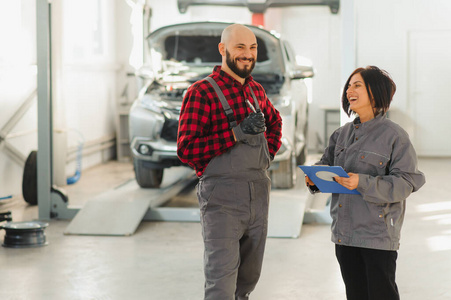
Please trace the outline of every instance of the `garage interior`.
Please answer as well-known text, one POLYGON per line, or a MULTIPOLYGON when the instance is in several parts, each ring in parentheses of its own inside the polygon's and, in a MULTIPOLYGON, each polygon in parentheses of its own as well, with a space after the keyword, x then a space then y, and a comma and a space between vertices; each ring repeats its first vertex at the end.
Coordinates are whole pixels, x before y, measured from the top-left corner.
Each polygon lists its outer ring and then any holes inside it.
MULTIPOLYGON (((0 247, 0 267, 6 273, 0 284, 0 299, 201 299, 203 294, 203 250, 193 172, 184 166, 167 169, 160 189, 142 189, 136 183, 127 134, 128 112, 142 85, 141 79, 132 75, 146 62, 144 37, 160 27, 177 23, 200 21, 218 21, 257 24, 279 33, 293 45, 294 51, 313 64, 315 75, 310 82, 308 149, 307 166, 318 160, 328 135, 346 120, 339 112, 342 85, 355 67, 375 65, 390 71, 398 87, 388 116, 408 131, 419 158, 419 169, 426 174, 426 185, 408 198, 397 268, 397 283, 402 299, 451 299, 451 292, 448 286, 451 279, 451 206, 447 172, 451 164, 451 141, 445 137, 451 123, 445 115, 451 107, 445 93, 450 77, 447 66, 451 65, 451 21, 448 17, 451 7, 447 0, 403 0, 394 2, 389 0, 293 1, 298 5, 265 7, 266 2, 279 3, 291 1, 238 1, 249 5, 224 6, 224 1, 215 1, 99 0, 23 0, 0 2, 0 31, 4 37, 0 52, 0 211, 3 222, 45 222, 45 244, 34 247, 0 247), (23 193, 24 166, 31 153, 37 150, 37 206, 26 202, 23 193)), ((326 195, 312 197, 304 187, 302 171, 298 168, 296 185, 291 189, 272 189, 268 238, 261 278, 250 298, 263 300, 282 299, 345 299, 344 287, 330 236, 330 219, 326 195)), ((0 241, 4 242, 7 230, 0 230, 0 241)))

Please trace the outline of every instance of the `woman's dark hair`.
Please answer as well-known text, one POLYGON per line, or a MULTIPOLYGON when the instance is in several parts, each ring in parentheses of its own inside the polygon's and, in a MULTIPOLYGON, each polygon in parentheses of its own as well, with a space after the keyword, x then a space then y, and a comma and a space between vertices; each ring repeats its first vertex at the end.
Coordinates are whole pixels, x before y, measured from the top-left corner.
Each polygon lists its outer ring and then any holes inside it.
POLYGON ((366 89, 370 98, 370 100, 375 108, 375 116, 381 113, 385 114, 388 110, 391 102, 396 91, 396 85, 388 72, 375 66, 368 66, 365 68, 357 68, 349 77, 344 86, 342 97, 342 107, 345 113, 349 116, 355 112, 349 109, 350 104, 347 98, 347 92, 348 86, 353 75, 360 73, 365 83, 366 89))

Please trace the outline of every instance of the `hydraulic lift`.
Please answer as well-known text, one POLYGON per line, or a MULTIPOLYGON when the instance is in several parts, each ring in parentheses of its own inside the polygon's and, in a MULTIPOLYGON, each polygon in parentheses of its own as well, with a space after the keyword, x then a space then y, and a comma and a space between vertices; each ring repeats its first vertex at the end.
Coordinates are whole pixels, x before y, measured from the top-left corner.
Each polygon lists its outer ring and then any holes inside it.
POLYGON ((68 197, 64 191, 53 185, 53 170, 52 166, 53 148, 52 76, 51 5, 48 0, 36 0, 37 28, 37 64, 38 72, 37 77, 38 119, 37 190, 39 219, 48 220, 53 218, 62 219, 74 219, 75 225, 69 226, 67 234, 113 234, 128 235, 132 234, 141 220, 156 221, 199 221, 199 209, 191 208, 170 208, 158 207, 159 205, 191 183, 195 178, 187 174, 169 187, 161 189, 157 194, 155 190, 150 190, 137 195, 128 190, 129 194, 125 192, 115 191, 89 202, 80 214, 80 208, 70 207, 68 203, 68 197), (92 220, 97 220, 96 224, 102 224, 101 228, 92 226, 92 220), (96 212, 96 216, 91 216, 90 211, 96 212), (79 229, 76 225, 85 226, 79 229), (156 194, 158 199, 154 200, 156 194))

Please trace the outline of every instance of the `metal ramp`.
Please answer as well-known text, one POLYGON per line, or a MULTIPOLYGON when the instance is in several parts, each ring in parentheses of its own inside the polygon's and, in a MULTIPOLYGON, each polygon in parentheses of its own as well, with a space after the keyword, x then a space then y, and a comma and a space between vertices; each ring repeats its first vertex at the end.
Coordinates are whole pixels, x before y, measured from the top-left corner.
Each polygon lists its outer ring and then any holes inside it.
MULTIPOLYGON (((165 170, 175 172, 178 176, 175 182, 164 182, 161 189, 141 189, 134 179, 133 179, 119 187, 102 194, 88 201, 83 208, 79 210, 66 229, 65 234, 70 235, 98 235, 129 236, 135 232, 141 221, 164 221, 187 222, 200 222, 200 216, 199 208, 193 205, 186 207, 170 207, 162 206, 186 188, 193 185, 197 179, 190 169, 174 169, 165 170)), ((309 201, 308 197, 309 193, 304 189, 292 189, 288 190, 271 190, 268 226, 268 238, 298 238, 301 233, 302 224, 311 219, 306 212, 309 201)), ((198 199, 192 190, 186 197, 186 201, 195 204, 198 199)))
POLYGON ((187 168, 176 168, 167 170, 174 174, 167 174, 163 180, 161 188, 155 189, 141 189, 134 179, 129 181, 115 189, 109 191, 87 201, 83 208, 79 210, 66 229, 65 234, 70 235, 101 235, 128 236, 133 234, 145 216, 155 214, 159 207, 176 195, 186 187, 192 184, 197 179, 193 171, 187 168))
POLYGON ((271 190, 268 223, 268 237, 277 238, 298 238, 301 232, 301 229, 303 222, 306 203, 306 197, 305 190, 292 189, 288 190, 271 190))

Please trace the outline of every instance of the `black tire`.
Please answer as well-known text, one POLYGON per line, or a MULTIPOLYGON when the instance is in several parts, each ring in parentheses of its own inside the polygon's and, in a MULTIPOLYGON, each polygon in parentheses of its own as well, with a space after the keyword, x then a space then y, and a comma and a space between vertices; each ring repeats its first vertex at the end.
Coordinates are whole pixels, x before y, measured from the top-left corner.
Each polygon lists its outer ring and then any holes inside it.
POLYGON ((304 165, 306 161, 308 153, 307 148, 307 146, 305 145, 298 156, 297 156, 296 160, 296 164, 299 165, 304 165))
POLYGON ((133 162, 134 164, 135 178, 140 187, 145 188, 159 188, 161 184, 163 177, 164 169, 162 168, 160 169, 150 168, 146 166, 144 161, 134 158, 133 162))
POLYGON ((289 189, 294 187, 296 180, 296 168, 294 156, 295 155, 291 154, 288 160, 283 161, 279 162, 279 167, 276 169, 271 171, 271 175, 272 187, 278 189, 289 189))
POLYGON ((23 197, 25 201, 31 205, 37 205, 38 201, 37 190, 37 151, 32 151, 29 155, 25 163, 23 175, 22 190, 23 197))
MULTIPOLYGON (((308 153, 307 141, 308 137, 308 120, 306 120, 302 129, 303 130, 304 140, 304 146, 298 156, 297 154, 296 160, 296 164, 299 165, 303 165, 306 161, 308 153)), ((295 122, 296 126, 296 130, 299 130, 298 119, 297 117, 295 122)), ((308 119, 308 107, 307 109, 307 113, 306 114, 308 119)), ((295 136, 295 142, 298 143, 295 136)))

